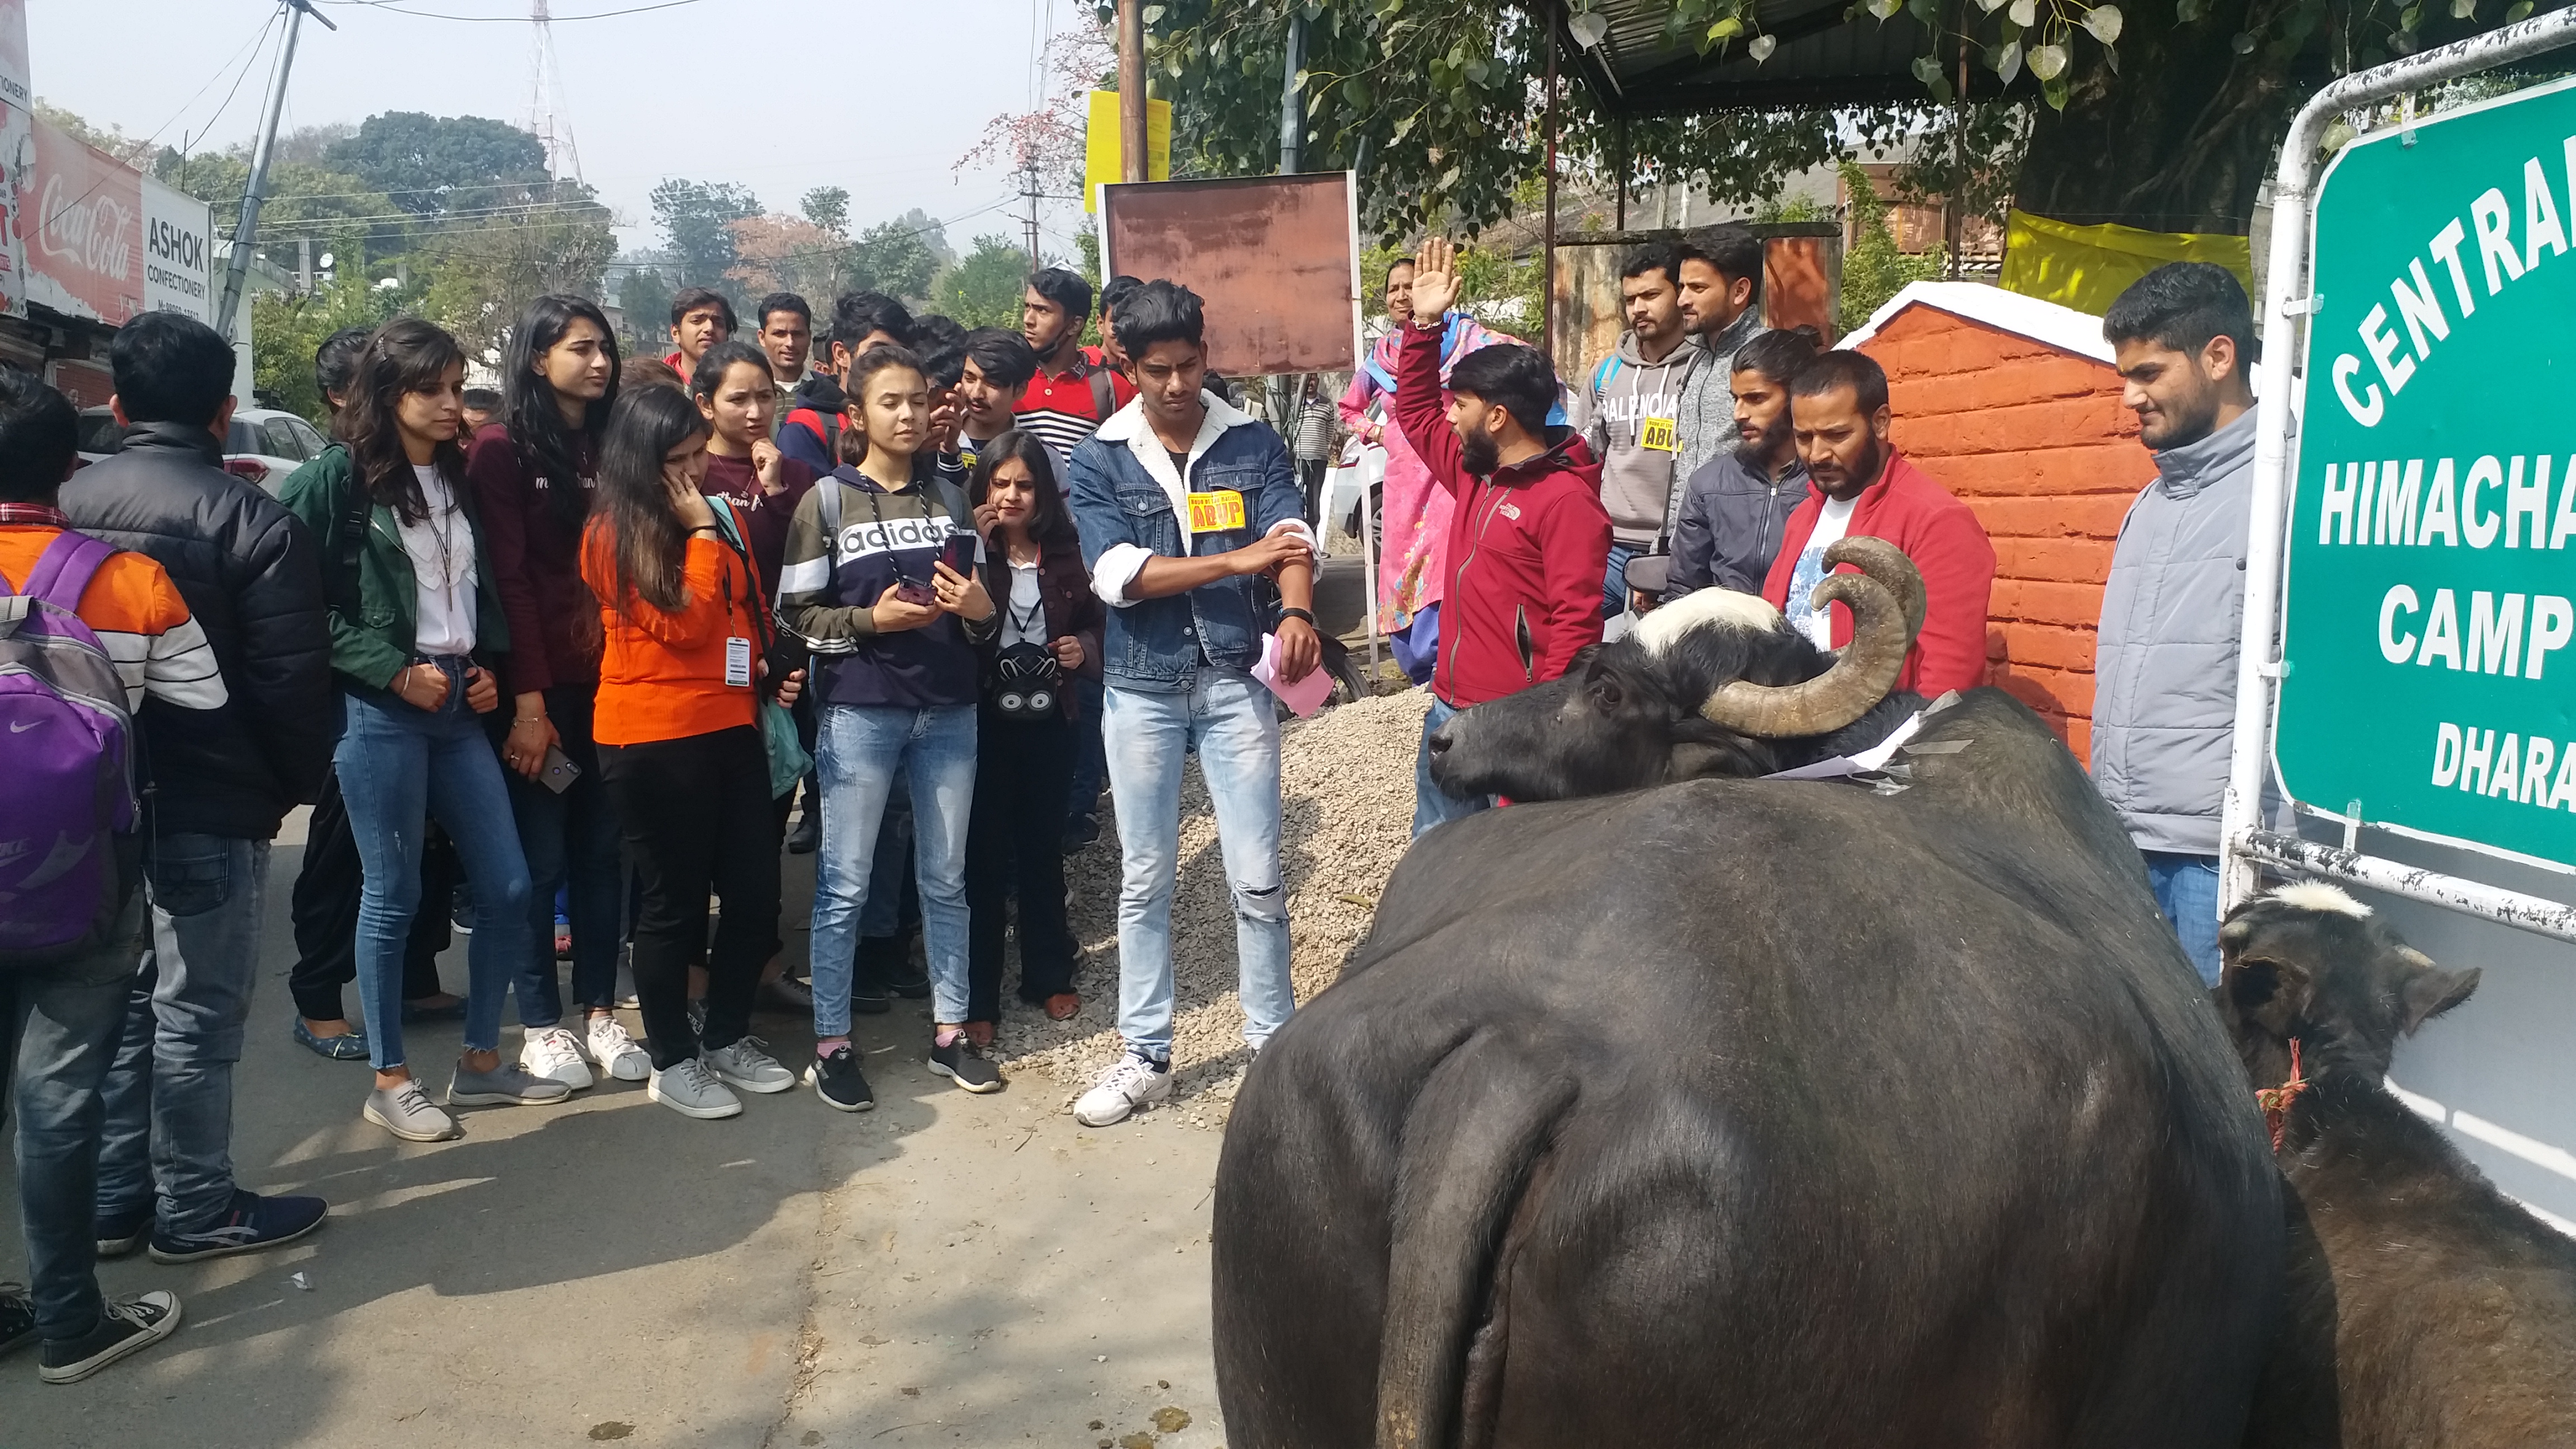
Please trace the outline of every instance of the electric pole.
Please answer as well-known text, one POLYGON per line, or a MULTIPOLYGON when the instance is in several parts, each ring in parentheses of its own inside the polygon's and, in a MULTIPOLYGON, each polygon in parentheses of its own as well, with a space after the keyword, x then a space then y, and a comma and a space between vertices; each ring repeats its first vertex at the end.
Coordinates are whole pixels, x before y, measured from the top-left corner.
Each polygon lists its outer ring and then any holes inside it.
POLYGON ((1140 182, 1148 179, 1148 105, 1142 0, 1119 0, 1118 11, 1121 158, 1122 182, 1140 182))
POLYGON ((275 66, 255 147, 214 325, 217 331, 230 339, 242 297, 282 111, 286 89, 296 49, 301 19, 308 14, 333 32, 337 25, 312 8, 312 0, 281 0, 286 8, 287 26, 280 56, 275 66))
POLYGON ((1298 79, 1301 67, 1304 20, 1302 10, 1291 8, 1286 35, 1284 74, 1281 117, 1279 175, 1297 174, 1301 168, 1303 110, 1298 79))
POLYGON ((1033 149, 1024 149, 1022 176, 1023 180, 1022 195, 1027 208, 1024 218, 1026 247, 1029 273, 1033 275, 1041 268, 1039 207, 1042 197, 1037 158, 1033 149))

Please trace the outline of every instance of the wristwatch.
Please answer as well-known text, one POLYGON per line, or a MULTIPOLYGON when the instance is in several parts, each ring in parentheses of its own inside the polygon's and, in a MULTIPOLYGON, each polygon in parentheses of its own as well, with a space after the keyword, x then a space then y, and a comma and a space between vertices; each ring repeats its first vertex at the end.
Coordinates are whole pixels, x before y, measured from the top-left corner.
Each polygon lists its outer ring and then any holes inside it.
POLYGON ((1304 621, 1311 627, 1317 627, 1315 616, 1305 608, 1285 607, 1280 610, 1280 617, 1282 621, 1293 618, 1304 621))

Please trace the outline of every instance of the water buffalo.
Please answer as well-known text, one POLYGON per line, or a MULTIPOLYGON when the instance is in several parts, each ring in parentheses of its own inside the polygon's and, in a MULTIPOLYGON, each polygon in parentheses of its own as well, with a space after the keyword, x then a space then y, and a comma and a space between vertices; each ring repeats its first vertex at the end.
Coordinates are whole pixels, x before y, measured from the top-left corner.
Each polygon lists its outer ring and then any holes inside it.
POLYGON ((2384 1087, 2396 1041, 2470 996, 2480 972, 2448 972, 2406 944, 2365 906, 2331 885, 2289 886, 2235 910, 2222 928, 2219 1005, 2254 1087, 2279 1093, 2280 1165, 2288 1190, 2287 1302, 2278 1344, 2259 1391, 2246 1443, 2260 1449, 2478 1449, 2576 1444, 2576 1245, 2503 1196, 2443 1136, 2384 1087), (2295 1042, 2302 1085, 2288 1090, 2295 1042))
POLYGON ((1924 612, 1920 578, 1899 550, 1875 537, 1838 540, 1825 557, 1863 571, 1829 575, 1815 590, 1818 607, 1839 599, 1855 609, 1855 639, 1839 656, 1819 649, 1757 595, 1702 589, 1652 612, 1624 639, 1584 650, 1561 678, 1452 718, 1429 741, 1434 776, 1458 795, 1503 794, 1520 801, 1603 795, 1709 776, 1759 776, 1875 744, 1924 703, 1918 695, 1890 692, 1924 612))
POLYGON ((1652 787, 1487 812, 1431 831, 1403 859, 1345 973, 1269 1043, 1238 1097, 1222 1152, 1214 1217, 1214 1332, 1222 1409, 1237 1449, 1559 1449, 1571 1445, 2231 1446, 2237 1443, 2276 1312, 2282 1234, 2278 1186, 2261 1120, 2212 1008, 2150 896, 2139 857, 2061 743, 2009 695, 1980 689, 1933 711, 1908 749, 1904 790, 1728 777, 1815 747, 1880 704, 1911 632, 1903 590, 1856 575, 1827 583, 1856 604, 1856 647, 1754 680, 1704 674, 1722 643, 1666 638, 1662 674, 1612 645, 1567 684, 1478 707, 1454 721, 1448 767, 1524 802, 1617 778, 1652 787), (1624 738, 1563 714, 1575 705, 1632 721, 1624 738), (1685 679, 1726 717, 1673 708, 1685 679), (1477 742, 1509 737, 1517 762, 1477 742))

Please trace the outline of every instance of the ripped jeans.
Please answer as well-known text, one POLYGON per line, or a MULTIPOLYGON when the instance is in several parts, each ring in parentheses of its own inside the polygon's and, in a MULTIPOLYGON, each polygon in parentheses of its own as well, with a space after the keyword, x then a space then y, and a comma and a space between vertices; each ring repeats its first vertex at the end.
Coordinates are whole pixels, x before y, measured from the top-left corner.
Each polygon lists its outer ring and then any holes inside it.
POLYGON ((1280 741, 1274 696, 1247 673, 1202 665, 1186 692, 1148 693, 1111 685, 1106 692, 1103 729, 1123 865, 1118 921, 1121 1035, 1130 1049, 1162 1061, 1170 1056, 1174 1007, 1171 911, 1177 865, 1180 797, 1186 752, 1194 744, 1216 817, 1223 864, 1233 892, 1245 1039, 1256 1049, 1286 1022, 1294 1006, 1290 975, 1290 936, 1280 866, 1280 741))

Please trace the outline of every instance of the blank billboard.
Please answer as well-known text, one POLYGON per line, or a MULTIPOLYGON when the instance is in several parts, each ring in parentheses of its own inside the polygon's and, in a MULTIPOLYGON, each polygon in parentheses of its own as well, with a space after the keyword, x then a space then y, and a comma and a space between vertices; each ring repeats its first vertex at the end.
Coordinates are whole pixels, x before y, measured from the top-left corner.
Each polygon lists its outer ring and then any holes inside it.
POLYGON ((1341 173, 1116 184, 1102 188, 1101 232, 1106 274, 1179 281, 1205 300, 1210 368, 1230 378, 1289 373, 1351 371, 1358 365, 1361 311, 1354 185, 1351 174, 1341 173))

